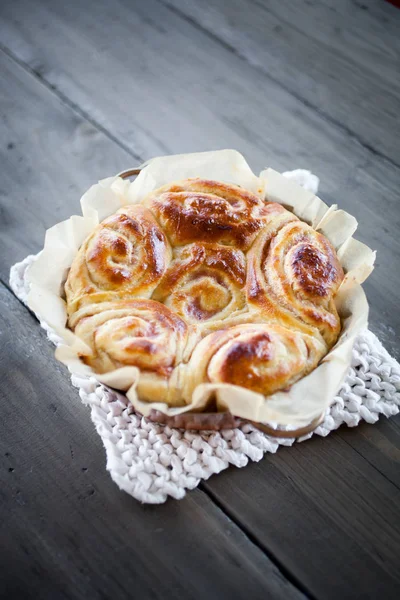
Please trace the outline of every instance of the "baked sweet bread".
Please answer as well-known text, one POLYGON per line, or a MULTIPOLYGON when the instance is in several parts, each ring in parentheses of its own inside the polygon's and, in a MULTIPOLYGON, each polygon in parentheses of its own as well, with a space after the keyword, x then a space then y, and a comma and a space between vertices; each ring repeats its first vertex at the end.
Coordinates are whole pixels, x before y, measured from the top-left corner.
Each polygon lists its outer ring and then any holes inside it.
POLYGON ((187 323, 195 326, 220 321, 246 308, 246 299, 244 287, 246 279, 246 261, 244 253, 237 249, 214 243, 193 243, 186 246, 175 248, 174 257, 164 277, 153 293, 153 299, 163 303, 183 318, 187 323))
POLYGON ((163 276, 170 261, 172 253, 166 236, 150 211, 140 205, 130 205, 121 209, 98 225, 81 246, 72 264, 65 287, 67 301, 68 313, 72 314, 83 304, 109 301, 114 298, 116 299, 138 297, 149 298, 163 276))
POLYGON ((269 319, 277 322, 291 329, 298 329, 310 335, 321 335, 329 348, 334 344, 340 332, 340 321, 334 302, 334 297, 344 277, 343 271, 334 249, 328 239, 300 220, 296 219, 286 223, 272 224, 261 231, 247 256, 248 261, 246 291, 249 308, 257 308, 269 319))
POLYGON ((196 386, 203 383, 228 383, 255 391, 267 396, 288 387, 314 369, 338 338, 341 326, 334 299, 345 274, 329 240, 277 203, 265 201, 260 197, 235 185, 200 179, 188 179, 169 184, 149 194, 140 205, 129 205, 103 221, 83 243, 72 264, 65 286, 69 327, 87 344, 88 352, 80 357, 98 373, 105 373, 124 366, 136 366, 140 371, 137 389, 140 400, 161 401, 173 406, 189 404, 196 386))
POLYGON ((196 386, 205 381, 213 383, 228 383, 248 388, 264 395, 269 395, 281 389, 286 388, 313 369, 318 363, 326 348, 318 338, 303 334, 298 331, 292 331, 280 325, 269 323, 246 323, 231 326, 204 337, 193 351, 189 364, 185 395, 190 397, 196 386))
POLYGON ((142 371, 138 388, 141 398, 148 401, 155 401, 161 398, 173 405, 179 403, 182 397, 179 384, 179 370, 175 368, 186 360, 185 351, 188 347, 188 326, 181 318, 161 303, 146 299, 135 299, 127 300, 122 299, 111 301, 87 303, 69 318, 70 326, 92 351, 81 358, 96 371, 101 374, 126 366, 136 366, 142 371))

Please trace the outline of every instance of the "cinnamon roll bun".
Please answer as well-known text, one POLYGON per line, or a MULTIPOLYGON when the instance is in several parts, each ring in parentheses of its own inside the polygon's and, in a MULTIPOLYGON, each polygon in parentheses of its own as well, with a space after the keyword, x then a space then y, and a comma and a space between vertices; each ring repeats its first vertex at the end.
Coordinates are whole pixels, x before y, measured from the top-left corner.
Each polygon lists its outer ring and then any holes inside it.
MULTIPOLYGON (((241 250, 245 250, 249 248, 257 233, 263 226, 266 216, 264 202, 256 195, 239 187, 220 182, 200 179, 188 179, 167 185, 150 194, 144 201, 144 205, 151 209, 173 246, 178 246, 194 243, 198 241, 213 242, 229 245, 241 250)), ((280 205, 274 204, 275 210, 280 210, 280 205)))
POLYGON ((76 335, 82 339, 91 350, 91 354, 82 356, 82 360, 98 373, 105 373, 126 366, 136 366, 142 371, 138 386, 142 398, 146 400, 156 400, 163 393, 171 404, 179 403, 181 395, 175 382, 172 394, 170 382, 175 381, 174 370, 183 360, 188 334, 188 328, 185 322, 165 306, 152 300, 142 299, 133 299, 91 304, 86 304, 70 318, 70 324, 76 335))
POLYGON ((133 205, 124 207, 98 225, 90 236, 85 240, 73 262, 65 285, 68 313, 73 314, 82 304, 109 301, 113 299, 139 297, 148 298, 163 276, 170 261, 171 250, 166 237, 149 210, 139 205, 133 205))
POLYGON ((222 320, 246 308, 246 299, 243 289, 246 277, 246 263, 244 254, 239 250, 217 244, 205 243, 196 243, 178 248, 166 274, 153 294, 153 298, 163 303, 180 316, 188 323, 199 326, 203 324, 222 320))
POLYGON ((280 389, 288 387, 312 370, 325 353, 326 349, 324 344, 316 338, 275 324, 265 323, 245 323, 212 333, 201 340, 194 350, 188 366, 190 374, 186 383, 186 393, 188 397, 198 384, 205 382, 214 383, 228 383, 246 388, 264 395, 269 395, 280 389))
POLYGON ((140 400, 164 402, 172 406, 190 403, 194 389, 201 383, 230 384, 241 386, 266 396, 287 388, 314 369, 338 338, 341 325, 335 305, 335 296, 344 277, 343 271, 334 249, 329 240, 279 204, 265 201, 253 193, 234 185, 201 179, 189 179, 169 184, 149 194, 140 205, 129 205, 103 221, 83 243, 72 264, 65 286, 69 326, 89 349, 81 359, 100 375, 125 366, 135 366, 141 371, 136 390, 140 400))
POLYGON ((248 262, 246 292, 249 307, 259 309, 266 320, 272 320, 291 329, 299 330, 310 335, 321 335, 329 348, 334 344, 340 332, 340 320, 334 302, 335 295, 344 277, 343 269, 329 240, 302 221, 297 219, 283 225, 272 237, 270 227, 262 230, 248 254, 248 262))

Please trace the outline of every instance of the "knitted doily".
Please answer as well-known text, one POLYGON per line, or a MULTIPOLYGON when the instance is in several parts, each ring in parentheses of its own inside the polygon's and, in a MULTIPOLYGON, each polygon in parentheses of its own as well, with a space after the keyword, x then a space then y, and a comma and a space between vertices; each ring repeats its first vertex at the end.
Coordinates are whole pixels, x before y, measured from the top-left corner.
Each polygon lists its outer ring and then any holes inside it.
MULTIPOLYGON (((230 464, 243 468, 250 460, 259 461, 265 452, 275 453, 280 445, 292 445, 296 440, 271 438, 248 424, 232 430, 198 433, 179 430, 152 423, 136 414, 125 396, 101 385, 93 378, 84 378, 71 375, 72 385, 78 388, 82 402, 90 407, 92 420, 105 446, 107 459, 107 468, 112 478, 119 487, 143 503, 164 503, 169 495, 180 500, 188 489, 193 489, 204 479, 227 468, 230 464)), ((352 364, 341 390, 335 398, 322 423, 313 433, 324 437, 344 423, 352 427, 358 425, 361 419, 374 424, 382 414, 388 417, 399 413, 400 397, 400 365, 391 357, 371 331, 365 330, 357 338, 353 352, 352 364)), ((10 284, 17 297, 26 304, 27 290, 24 277, 27 268, 36 256, 28 256, 25 260, 13 266, 10 275, 10 284)), ((50 340, 56 345, 61 339, 42 321, 41 326, 45 329, 50 340)), ((308 440, 311 434, 297 441, 308 440)))
MULTIPOLYGON (((164 503, 168 496, 181 500, 187 489, 193 489, 203 480, 231 465, 243 468, 249 460, 260 461, 266 451, 275 453, 280 445, 291 445, 297 440, 272 438, 247 424, 236 429, 217 432, 196 432, 184 431, 153 423, 137 415, 125 396, 100 384, 93 378, 84 378, 71 375, 72 385, 78 388, 82 402, 90 407, 92 420, 105 446, 107 461, 106 467, 115 483, 123 490, 143 503, 164 503)), ((313 433, 324 437, 344 423, 351 427, 357 426, 361 419, 374 424, 382 414, 388 417, 399 413, 400 397, 400 365, 388 353, 374 334, 367 329, 358 336, 353 350, 352 363, 343 385, 327 411, 323 422, 313 433)), ((28 290, 25 275, 28 266, 35 260, 35 256, 28 256, 25 260, 12 266, 10 274, 10 285, 17 297, 26 304, 28 290)), ((283 175, 297 180, 301 185, 316 192, 319 179, 308 171, 298 170, 283 175)), ((41 326, 46 330, 48 338, 55 344, 61 343, 60 338, 42 321, 41 326)), ((311 434, 296 441, 308 439, 311 434)))

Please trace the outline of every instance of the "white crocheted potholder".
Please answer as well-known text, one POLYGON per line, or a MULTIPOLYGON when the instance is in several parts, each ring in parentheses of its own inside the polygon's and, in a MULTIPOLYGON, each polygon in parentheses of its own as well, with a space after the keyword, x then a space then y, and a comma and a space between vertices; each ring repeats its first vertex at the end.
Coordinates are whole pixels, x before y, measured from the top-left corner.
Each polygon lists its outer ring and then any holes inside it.
MULTIPOLYGON (((82 402, 90 407, 92 420, 105 446, 107 458, 107 468, 116 484, 123 490, 144 503, 164 503, 168 496, 179 499, 185 495, 187 489, 193 489, 204 479, 227 468, 230 464, 243 468, 250 460, 259 461, 265 452, 275 453, 280 444, 291 446, 296 440, 271 438, 248 424, 232 430, 199 433, 179 430, 152 423, 136 414, 125 395, 113 391, 100 384, 93 378, 71 376, 72 384, 78 388, 82 402)), ((352 427, 358 425, 361 419, 374 424, 382 414, 388 417, 399 413, 400 397, 400 365, 391 357, 371 331, 366 330, 358 336, 353 352, 352 365, 341 389, 327 412, 324 421, 313 433, 324 437, 344 423, 352 427)), ((25 304, 28 291, 24 276, 27 268, 36 256, 28 256, 25 260, 13 266, 10 275, 10 284, 17 297, 25 304)), ((42 321, 41 326, 45 329, 50 340, 56 345, 62 340, 42 321)), ((308 439, 312 433, 301 440, 308 439)))

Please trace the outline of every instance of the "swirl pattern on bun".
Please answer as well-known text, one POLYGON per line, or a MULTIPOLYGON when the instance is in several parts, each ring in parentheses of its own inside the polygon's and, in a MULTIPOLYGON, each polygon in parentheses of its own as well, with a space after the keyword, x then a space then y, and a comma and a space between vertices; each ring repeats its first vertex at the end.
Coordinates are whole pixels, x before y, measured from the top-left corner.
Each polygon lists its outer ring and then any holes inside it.
POLYGON ((240 187, 216 181, 190 179, 171 183, 149 194, 140 205, 128 205, 99 224, 83 243, 72 264, 65 286, 69 326, 89 349, 81 359, 98 373, 103 374, 125 366, 136 366, 140 372, 136 388, 140 400, 162 402, 175 406, 190 404, 195 388, 201 383, 228 384, 243 387, 267 396, 287 388, 314 368, 337 340, 341 325, 335 304, 335 297, 344 275, 335 251, 328 240, 279 204, 264 201, 256 195, 240 187))
POLYGON ((174 258, 165 276, 153 294, 153 298, 163 303, 191 324, 198 325, 221 320, 246 307, 246 301, 243 289, 246 276, 246 263, 244 254, 239 250, 217 244, 203 243, 195 243, 177 249, 174 258))
POLYGON ((99 224, 82 245, 71 267, 65 286, 69 315, 83 304, 88 303, 108 301, 114 298, 149 297, 163 275, 170 261, 171 251, 165 234, 155 220, 150 211, 139 205, 131 205, 123 208, 99 224))
POLYGON ((343 271, 334 249, 328 240, 305 223, 298 219, 282 226, 272 238, 268 229, 260 233, 248 255, 248 265, 246 291, 249 306, 258 308, 266 317, 293 329, 297 329, 312 335, 319 331, 329 348, 333 345, 340 333, 340 320, 335 307, 334 297, 344 276, 343 271))
POLYGON ((151 194, 144 200, 144 204, 150 208, 165 232, 173 246, 180 246, 200 241, 221 243, 242 250, 248 249, 258 232, 263 226, 270 213, 285 211, 280 205, 272 203, 268 206, 256 195, 239 187, 220 182, 200 179, 189 179, 164 186, 151 194))
POLYGON ((316 338, 286 328, 276 324, 256 323, 243 323, 215 332, 202 339, 193 352, 189 365, 191 377, 188 383, 192 391, 201 382, 220 383, 228 383, 246 388, 264 395, 269 395, 292 384, 312 370, 317 364, 325 349, 324 344, 316 338))
MULTIPOLYGON (((188 328, 185 322, 165 306, 152 300, 134 299, 92 304, 86 305, 74 314, 70 322, 75 334, 82 339, 91 350, 91 354, 82 357, 83 361, 99 373, 104 373, 126 366, 135 366, 141 370, 139 385, 143 396, 150 400, 155 399, 153 395, 159 391, 165 394, 169 384, 173 380, 174 369, 183 361, 188 334, 188 328)), ((176 393, 169 398, 171 404, 179 403, 180 394, 176 393)))

